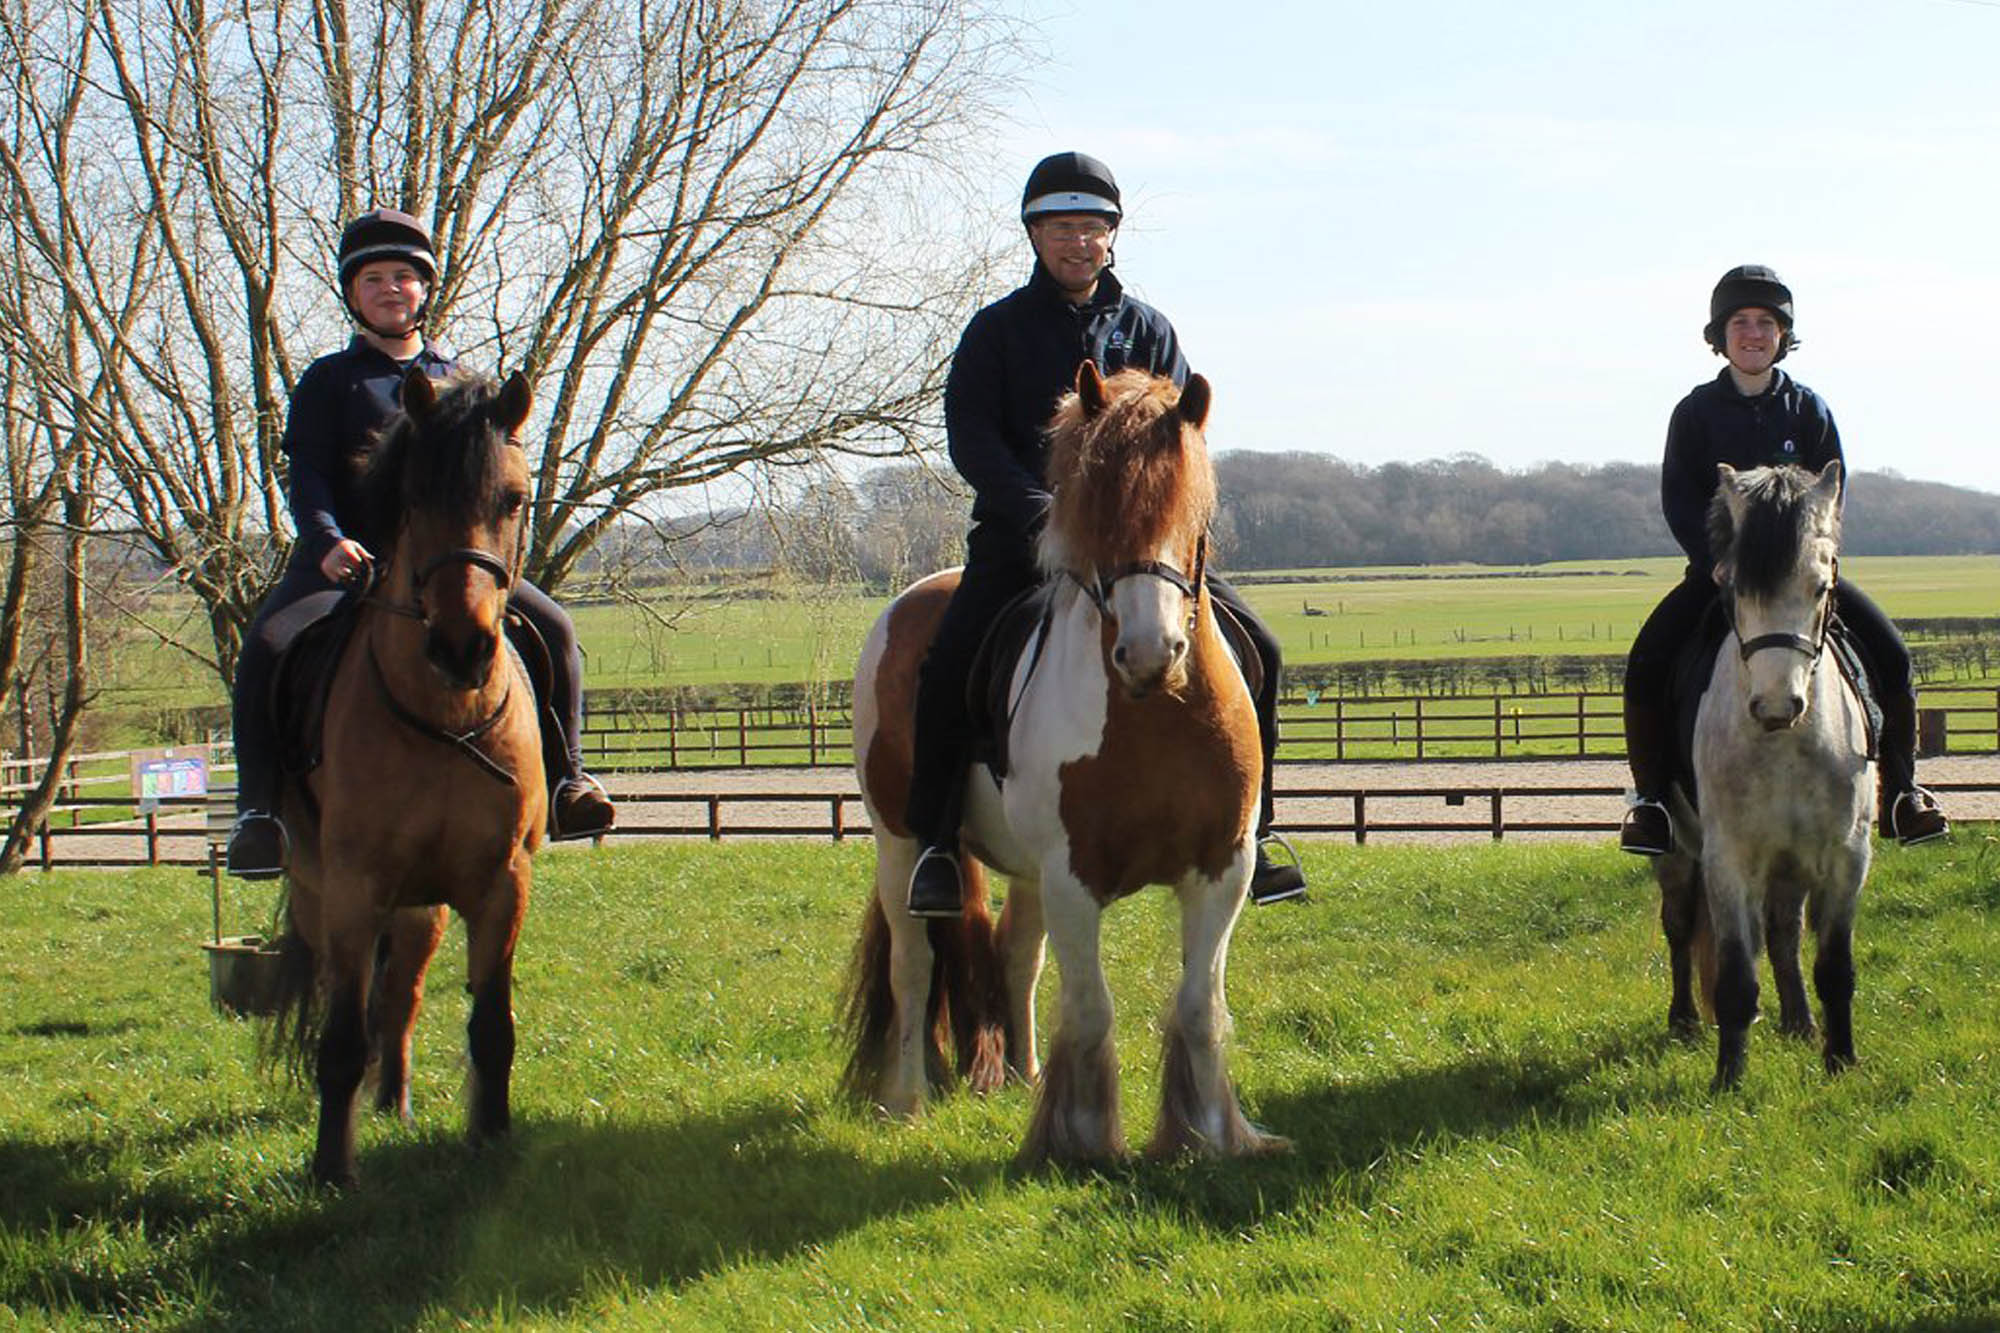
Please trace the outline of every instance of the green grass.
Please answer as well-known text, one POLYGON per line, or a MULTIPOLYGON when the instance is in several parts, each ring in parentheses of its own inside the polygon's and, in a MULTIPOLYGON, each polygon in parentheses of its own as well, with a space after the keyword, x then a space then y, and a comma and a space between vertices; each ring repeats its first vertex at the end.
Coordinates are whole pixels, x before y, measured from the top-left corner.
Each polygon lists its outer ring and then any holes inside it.
MULTIPOLYGON (((1288 663, 1301 666, 1390 658, 1434 660, 1503 656, 1624 655, 1641 621, 1681 572, 1679 560, 1651 559, 1560 563, 1530 568, 1468 566, 1247 573, 1240 577, 1245 595, 1279 637, 1288 663)), ((650 616, 622 603, 574 607, 592 689, 729 684, 764 685, 848 679, 865 632, 889 598, 853 589, 818 591, 751 578, 737 591, 753 594, 688 601, 666 594, 650 616)), ((1843 561, 1843 570, 1896 618, 1991 615, 1996 557, 1864 557, 1843 561)), ((223 704, 221 685, 182 654, 135 641, 100 663, 103 707, 143 720, 149 710, 223 704)), ((163 622, 174 614, 164 603, 153 615, 163 622)))
MULTIPOLYGON (((1007 1166, 1027 1117, 1027 1091, 945 1101, 916 1127, 887 1126, 836 1101, 835 992, 869 871, 865 845, 650 846, 545 855, 521 951, 514 1142, 477 1155, 461 1146, 457 1056, 465 1007, 454 931, 419 1036, 416 1126, 364 1125, 359 1191, 323 1197, 301 1183, 313 1111, 306 1094, 255 1077, 252 1029, 206 1009, 204 882, 185 871, 16 878, 0 885, 0 1328, 1052 1328, 1966 1329, 2000 1322, 2000 1081, 1991 1028, 2000 853, 1990 829, 1965 828, 1945 847, 1880 855, 1857 936, 1859 1068, 1829 1081, 1813 1054, 1758 1026, 1740 1094, 1709 1096, 1713 1048, 1668 1042, 1655 895, 1641 865, 1606 846, 1308 847, 1314 902, 1246 916, 1231 957, 1236 1072, 1252 1116, 1295 1139, 1290 1156, 1254 1162, 1135 1164, 1092 1174, 1020 1178, 1007 1166)), ((1169 896, 1154 891, 1108 915, 1105 951, 1119 1005, 1128 1134, 1142 1142, 1157 1089, 1153 1026, 1177 965, 1169 896)), ((240 886, 225 909, 230 930, 263 926, 268 896, 240 886)))

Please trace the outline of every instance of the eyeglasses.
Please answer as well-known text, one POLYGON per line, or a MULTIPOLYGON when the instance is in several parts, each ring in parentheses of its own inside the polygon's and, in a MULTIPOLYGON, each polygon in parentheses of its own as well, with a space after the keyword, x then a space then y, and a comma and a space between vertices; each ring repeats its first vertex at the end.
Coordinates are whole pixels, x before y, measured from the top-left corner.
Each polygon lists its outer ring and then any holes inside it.
POLYGON ((1079 221, 1051 220, 1042 221, 1038 225, 1042 234, 1052 240, 1062 242, 1081 240, 1096 243, 1108 239, 1113 229, 1111 225, 1101 220, 1092 219, 1079 221))

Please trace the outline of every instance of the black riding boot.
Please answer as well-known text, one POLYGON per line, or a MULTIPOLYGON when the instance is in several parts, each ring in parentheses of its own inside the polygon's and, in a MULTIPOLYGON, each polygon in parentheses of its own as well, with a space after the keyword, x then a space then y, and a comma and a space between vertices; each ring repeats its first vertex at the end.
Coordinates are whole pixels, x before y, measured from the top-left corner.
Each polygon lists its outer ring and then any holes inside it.
POLYGON ((1664 801, 1670 784, 1668 757, 1672 740, 1664 710, 1657 701, 1627 694, 1624 711, 1628 763, 1632 772, 1634 792, 1621 825, 1620 848, 1633 854, 1655 856, 1670 853, 1674 846, 1671 821, 1664 801))
POLYGON ((273 655, 254 635, 244 638, 233 688, 233 736, 237 770, 236 815, 225 855, 225 868, 230 875, 253 880, 276 878, 287 865, 288 837, 276 813, 278 743, 270 710, 270 687, 274 664, 273 655))
POLYGON ((1879 699, 1883 719, 1879 743, 1879 825, 1882 836, 1910 846, 1944 837, 1950 826, 1934 795, 1915 783, 1916 706, 1914 697, 1906 693, 1897 693, 1879 699))
POLYGON ((912 916, 931 918, 956 918, 963 913, 963 879, 958 857, 958 830, 962 821, 965 762, 959 745, 925 743, 920 722, 905 819, 920 850, 910 881, 907 905, 912 916))
POLYGON ((1253 871, 1249 889, 1250 902, 1257 907, 1285 901, 1303 901, 1308 887, 1296 851, 1282 836, 1273 834, 1274 796, 1272 785, 1274 774, 1275 720, 1266 726, 1260 710, 1260 731, 1268 738, 1263 749, 1263 784, 1253 871), (1286 860, 1272 861, 1268 849, 1273 842, 1285 852, 1286 860))

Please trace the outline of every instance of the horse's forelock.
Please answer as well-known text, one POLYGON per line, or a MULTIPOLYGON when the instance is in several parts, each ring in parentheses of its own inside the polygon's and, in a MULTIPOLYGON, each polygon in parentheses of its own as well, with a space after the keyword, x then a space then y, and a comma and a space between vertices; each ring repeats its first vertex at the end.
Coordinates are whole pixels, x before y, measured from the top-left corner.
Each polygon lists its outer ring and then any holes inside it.
POLYGON ((1051 426, 1050 481, 1055 497, 1050 523, 1053 540, 1046 547, 1071 563, 1103 568, 1139 557, 1161 544, 1191 546, 1212 519, 1216 501, 1214 475, 1198 430, 1185 430, 1175 410, 1180 394, 1170 380, 1127 369, 1106 380, 1107 406, 1090 418, 1077 394, 1066 395, 1051 426))
MULTIPOLYGON (((1798 467, 1785 466, 1740 473, 1736 484, 1743 515, 1740 525, 1735 518, 1725 489, 1719 489, 1710 509, 1710 547, 1718 563, 1729 566, 1737 590, 1757 596, 1777 592, 1796 570, 1809 541, 1816 537, 1814 475, 1798 467)), ((1831 530, 1825 534, 1838 539, 1838 513, 1830 516, 1831 530)))
POLYGON ((369 518, 373 547, 383 556, 390 550, 405 514, 416 509, 457 521, 471 520, 482 512, 499 480, 501 453, 491 446, 507 434, 496 413, 502 386, 491 378, 471 372, 456 372, 438 384, 435 406, 418 418, 401 411, 384 426, 363 484, 363 507, 369 518))

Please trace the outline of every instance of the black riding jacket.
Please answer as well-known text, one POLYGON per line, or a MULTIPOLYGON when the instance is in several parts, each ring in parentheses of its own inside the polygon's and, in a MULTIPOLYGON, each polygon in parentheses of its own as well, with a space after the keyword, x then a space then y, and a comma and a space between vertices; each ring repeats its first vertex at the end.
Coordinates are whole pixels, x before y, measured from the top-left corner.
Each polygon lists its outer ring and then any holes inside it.
POLYGON ((948 446, 953 465, 975 489, 974 522, 998 524, 1025 539, 1039 530, 1051 498, 1046 484, 1047 426, 1061 395, 1074 388, 1077 366, 1088 357, 1107 375, 1132 366, 1184 383, 1189 371, 1172 325, 1160 311, 1127 296, 1109 269, 1101 274, 1092 301, 1082 307, 1072 306, 1039 261, 1028 283, 979 311, 967 326, 955 354, 944 393, 948 446))
POLYGON ((1829 461, 1843 458, 1838 432, 1829 409, 1817 394, 1778 368, 1765 392, 1751 397, 1737 392, 1726 366, 1716 379, 1695 387, 1673 410, 1667 434, 1661 484, 1662 505, 1669 528, 1690 559, 1689 577, 1708 581, 1712 566, 1708 545, 1707 518, 1710 503, 1719 485, 1718 463, 1741 469, 1790 463, 1818 472, 1829 461))
POLYGON ((289 503, 299 542, 293 560, 309 560, 314 567, 337 542, 350 534, 342 529, 356 516, 359 481, 374 450, 377 433, 399 409, 401 381, 410 365, 419 365, 434 378, 444 377, 456 364, 445 352, 427 343, 410 363, 400 363, 357 334, 346 348, 312 361, 293 388, 282 447, 289 459, 289 503))

